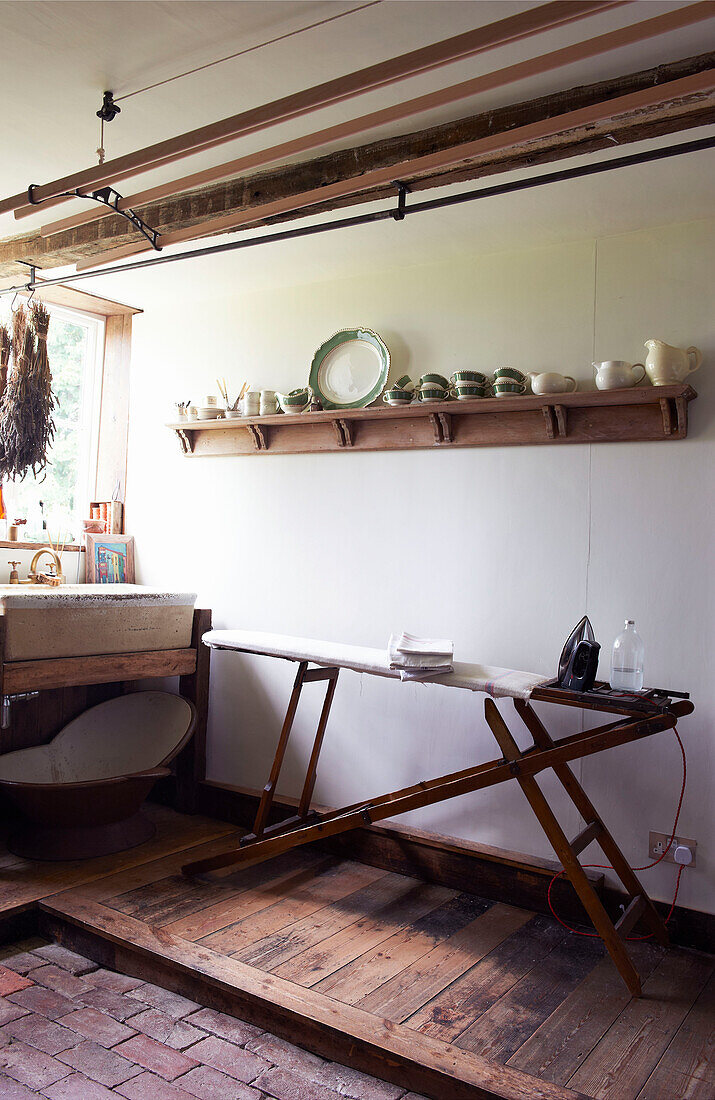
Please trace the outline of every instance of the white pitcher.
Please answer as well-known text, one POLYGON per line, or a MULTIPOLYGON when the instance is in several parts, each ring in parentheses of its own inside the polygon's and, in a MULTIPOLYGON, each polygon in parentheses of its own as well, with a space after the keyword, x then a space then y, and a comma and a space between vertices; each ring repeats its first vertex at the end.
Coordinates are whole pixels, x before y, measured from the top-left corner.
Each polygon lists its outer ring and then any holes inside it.
POLYGON ((645 363, 646 371, 653 385, 658 386, 682 383, 689 374, 697 370, 702 363, 702 354, 699 349, 693 346, 686 349, 676 348, 656 339, 649 339, 645 343, 648 353, 645 363))

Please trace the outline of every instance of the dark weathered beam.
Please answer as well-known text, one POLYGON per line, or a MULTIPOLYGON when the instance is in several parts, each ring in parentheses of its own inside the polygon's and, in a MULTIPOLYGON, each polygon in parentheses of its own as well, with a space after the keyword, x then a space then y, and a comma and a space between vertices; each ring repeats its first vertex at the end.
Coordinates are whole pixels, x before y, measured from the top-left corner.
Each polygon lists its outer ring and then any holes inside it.
MULTIPOLYGON (((493 134, 506 133, 532 123, 715 68, 715 51, 621 77, 512 105, 436 127, 340 151, 305 162, 215 184, 140 208, 144 221, 166 233, 343 180, 356 179, 372 171, 493 134)), ((666 101, 651 108, 606 120, 474 158, 450 169, 409 180, 413 191, 479 178, 522 167, 541 164, 715 122, 715 93, 705 92, 666 101)), ((139 237, 125 220, 115 215, 43 239, 36 232, 0 241, 0 276, 26 273, 16 261, 25 260, 46 268, 72 263, 133 242, 139 237)), ((395 189, 383 186, 310 207, 310 214, 393 196, 395 189)), ((269 224, 302 216, 300 209, 265 221, 269 224)))

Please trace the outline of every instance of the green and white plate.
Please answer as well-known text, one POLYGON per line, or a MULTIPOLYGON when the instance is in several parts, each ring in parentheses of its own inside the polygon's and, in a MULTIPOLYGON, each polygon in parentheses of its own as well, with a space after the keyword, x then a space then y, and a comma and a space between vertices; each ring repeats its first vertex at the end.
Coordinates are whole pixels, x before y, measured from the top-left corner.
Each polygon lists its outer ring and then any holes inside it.
POLYGON ((313 358, 310 374, 310 386, 321 402, 324 409, 340 409, 365 407, 378 397, 386 384, 390 363, 389 351, 380 337, 371 330, 360 328, 339 331, 319 347, 313 358))

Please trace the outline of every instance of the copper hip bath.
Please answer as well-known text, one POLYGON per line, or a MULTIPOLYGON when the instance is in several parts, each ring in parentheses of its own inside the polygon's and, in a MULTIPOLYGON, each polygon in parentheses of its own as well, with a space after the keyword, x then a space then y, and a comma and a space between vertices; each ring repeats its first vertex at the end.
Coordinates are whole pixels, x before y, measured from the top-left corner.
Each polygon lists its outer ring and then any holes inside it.
POLYGON ((168 766, 193 735, 196 719, 194 704, 179 696, 164 692, 148 691, 117 697, 85 711, 62 729, 49 744, 0 755, 0 793, 10 799, 22 817, 7 840, 10 851, 30 859, 61 860, 95 857, 133 847, 152 837, 154 826, 139 810, 157 779, 171 774, 168 766))

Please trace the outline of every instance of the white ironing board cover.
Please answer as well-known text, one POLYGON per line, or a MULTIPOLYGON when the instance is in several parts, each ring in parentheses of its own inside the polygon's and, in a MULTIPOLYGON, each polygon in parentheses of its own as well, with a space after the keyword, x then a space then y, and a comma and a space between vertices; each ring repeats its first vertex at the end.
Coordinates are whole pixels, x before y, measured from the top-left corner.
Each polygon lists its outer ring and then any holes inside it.
MULTIPOLYGON (((307 661, 317 665, 338 667, 399 680, 401 675, 398 669, 390 669, 387 649, 383 650, 279 634, 241 630, 212 630, 203 635, 202 642, 211 648, 229 650, 276 657, 294 661, 307 661)), ((549 678, 515 670, 473 663, 454 662, 454 672, 436 675, 420 682, 484 692, 494 697, 529 698, 534 688, 546 682, 549 678)))

